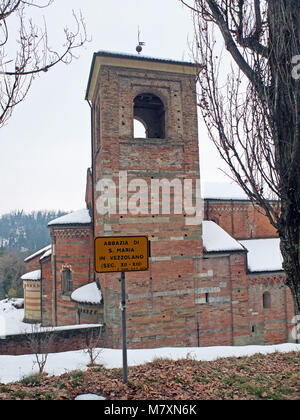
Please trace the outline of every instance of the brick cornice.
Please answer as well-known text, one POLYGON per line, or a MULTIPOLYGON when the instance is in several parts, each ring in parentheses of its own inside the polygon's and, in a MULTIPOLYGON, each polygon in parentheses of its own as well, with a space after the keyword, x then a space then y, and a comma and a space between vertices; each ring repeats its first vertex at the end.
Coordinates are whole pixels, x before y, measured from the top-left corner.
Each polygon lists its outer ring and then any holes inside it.
POLYGON ((91 229, 89 228, 61 228, 59 229, 53 229, 53 233, 55 237, 59 239, 66 238, 87 238, 89 237, 91 233, 91 229))

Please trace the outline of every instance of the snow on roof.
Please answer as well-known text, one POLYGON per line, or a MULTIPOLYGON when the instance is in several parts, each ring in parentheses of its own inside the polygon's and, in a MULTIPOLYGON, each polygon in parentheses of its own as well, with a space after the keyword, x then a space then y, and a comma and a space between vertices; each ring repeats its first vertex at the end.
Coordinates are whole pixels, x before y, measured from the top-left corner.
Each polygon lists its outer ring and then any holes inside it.
POLYGON ((87 209, 83 209, 68 214, 64 216, 62 216, 53 220, 48 223, 48 226, 57 225, 79 224, 90 224, 91 222, 91 218, 89 214, 89 210, 87 209))
POLYGON ((26 262, 44 253, 50 249, 51 249, 51 244, 43 248, 31 255, 24 259, 24 262, 26 262))
POLYGON ((204 183, 202 186, 202 195, 203 199, 227 200, 249 200, 249 199, 241 187, 234 183, 204 183))
POLYGON ((88 284, 79 288, 72 293, 71 297, 73 301, 80 303, 96 304, 100 304, 102 301, 102 294, 95 281, 92 283, 88 284))
POLYGON ((41 280, 41 270, 37 270, 29 272, 21 276, 21 280, 29 280, 36 281, 41 280))
POLYGON ((182 61, 176 60, 169 58, 163 58, 155 57, 144 55, 140 55, 132 54, 116 51, 116 52, 101 50, 97 51, 94 55, 112 57, 128 58, 141 61, 143 60, 152 61, 156 61, 164 63, 168 63, 181 64, 187 65, 195 67, 198 66, 197 63, 189 61, 182 61))
POLYGON ((251 272, 258 272, 279 271, 283 271, 282 264, 282 256, 280 250, 280 242, 279 238, 271 238, 267 239, 258 239, 242 240, 238 241, 248 250, 247 258, 248 270, 251 272))
POLYGON ((51 248, 43 254, 40 258, 40 261, 44 259, 49 256, 51 256, 52 252, 52 249, 51 248))
POLYGON ((219 226, 215 222, 211 221, 203 221, 203 242, 204 248, 206 252, 234 251, 244 251, 244 249, 241 244, 240 244, 219 226))

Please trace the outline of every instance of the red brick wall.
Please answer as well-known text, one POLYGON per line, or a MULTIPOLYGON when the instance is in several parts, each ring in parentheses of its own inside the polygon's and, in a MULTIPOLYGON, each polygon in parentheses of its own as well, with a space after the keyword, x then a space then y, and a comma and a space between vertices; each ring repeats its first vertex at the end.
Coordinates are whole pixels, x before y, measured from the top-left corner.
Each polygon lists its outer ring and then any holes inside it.
POLYGON ((44 326, 53 325, 53 291, 52 268, 52 261, 50 257, 46 259, 42 261, 41 267, 42 283, 41 289, 42 301, 42 323, 44 326))
MULTIPOLYGON (((53 353, 62 352, 85 349, 87 346, 88 335, 94 332, 96 333, 99 331, 99 327, 85 328, 73 329, 52 332, 54 337, 49 350, 49 353, 53 353)), ((4 339, 0 339, 0 355, 19 355, 32 354, 32 352, 28 338, 24 333, 19 335, 8 336, 4 339)), ((100 346, 106 347, 105 337, 100 341, 100 346)), ((40 333, 41 341, 44 334, 40 333)))
POLYGON ((249 334, 249 327, 248 323, 249 319, 248 310, 248 288, 246 272, 246 253, 241 254, 232 254, 230 257, 230 267, 232 310, 232 318, 233 338, 232 345, 243 345, 248 344, 249 334))
POLYGON ((230 257, 229 255, 212 255, 197 263, 201 264, 198 268, 200 274, 195 278, 195 288, 197 292, 195 295, 195 303, 196 317, 194 325, 190 327, 195 329, 199 326, 199 333, 196 335, 197 341, 190 344, 203 346, 224 345, 230 345, 233 339, 232 326, 231 299, 230 257))
POLYGON ((232 236, 237 239, 262 238, 277 237, 278 235, 276 229, 270 224, 269 219, 254 207, 251 202, 245 201, 211 200, 205 199, 205 205, 204 216, 206 220, 213 220, 232 236))
POLYGON ((251 339, 255 342, 259 340, 266 344, 275 344, 285 342, 292 339, 290 332, 293 327, 292 323, 292 319, 294 315, 294 307, 290 290, 284 284, 284 279, 282 274, 272 275, 248 275, 249 289, 249 322, 251 326, 251 339), (271 304, 270 308, 263 308, 263 293, 269 292, 271 304))
POLYGON ((35 271, 40 269, 40 259, 43 254, 41 254, 31 259, 27 262, 25 262, 26 268, 26 272, 28 272, 35 271))
POLYGON ((248 344, 249 331, 248 322, 248 294, 247 281, 245 267, 246 262, 245 257, 245 253, 229 253, 227 254, 212 254, 205 257, 202 262, 202 274, 197 278, 196 289, 201 290, 201 293, 198 299, 197 318, 200 331, 200 346, 223 345, 244 345, 248 344))
POLYGON ((71 325, 77 323, 76 312, 76 306, 69 295, 64 294, 62 288, 62 272, 64 268, 70 268, 72 273, 73 291, 80 287, 93 281, 93 238, 90 225, 85 226, 51 227, 51 233, 52 239, 56 244, 56 256, 52 256, 53 265, 55 259, 56 283, 56 298, 54 295, 52 284, 53 273, 50 277, 50 266, 48 273, 47 278, 43 283, 46 296, 43 300, 43 313, 45 325, 52 317, 52 325, 71 325), (55 313, 53 302, 55 302, 56 310, 56 320, 55 313))
MULTIPOLYGON (((99 76, 97 94, 94 100, 94 122, 97 122, 98 103, 100 111, 100 126, 94 123, 94 139, 99 138, 99 129, 101 134, 100 149, 94 156, 94 185, 100 179, 109 176, 118 185, 119 170, 128 171, 128 183, 134 178, 141 178, 146 181, 149 188, 152 179, 191 179, 195 182, 199 177, 199 161, 195 77, 191 75, 154 71, 102 66, 99 76), (152 93, 158 96, 164 104, 166 112, 166 139, 133 139, 133 106, 134 98, 143 92, 152 93)), ((131 347, 147 347, 171 345, 182 345, 196 342, 196 331, 190 328, 190 324, 195 324, 194 279, 202 249, 201 226, 186 226, 184 215, 135 215, 129 214, 121 215, 99 216, 95 211, 95 236, 112 235, 147 235, 151 241, 151 259, 149 272, 126 273, 128 328, 128 341, 131 347)), ((120 289, 119 274, 104 274, 99 277, 104 297, 104 317, 107 327, 111 333, 114 346, 120 346, 121 341, 120 289)), ((95 199, 99 198, 99 192, 95 189, 95 199)))

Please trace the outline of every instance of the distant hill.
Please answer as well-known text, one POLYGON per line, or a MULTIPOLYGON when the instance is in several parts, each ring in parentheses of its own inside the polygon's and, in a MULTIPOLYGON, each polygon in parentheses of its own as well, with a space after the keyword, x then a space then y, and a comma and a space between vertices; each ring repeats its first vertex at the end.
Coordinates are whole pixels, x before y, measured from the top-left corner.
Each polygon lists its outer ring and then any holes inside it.
POLYGON ((2 247, 19 252, 35 251, 45 246, 50 243, 50 237, 49 233, 48 222, 58 217, 65 215, 67 212, 57 211, 42 211, 32 212, 28 214, 23 211, 15 211, 0 217, 0 251, 2 247))

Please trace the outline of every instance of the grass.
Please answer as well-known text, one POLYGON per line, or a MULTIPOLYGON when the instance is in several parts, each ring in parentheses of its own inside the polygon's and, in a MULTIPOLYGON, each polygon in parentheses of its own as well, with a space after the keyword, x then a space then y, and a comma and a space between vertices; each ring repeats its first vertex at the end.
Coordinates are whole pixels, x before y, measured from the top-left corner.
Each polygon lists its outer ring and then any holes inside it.
POLYGON ((45 375, 43 374, 31 374, 33 375, 26 376, 21 379, 20 383, 23 385, 28 386, 26 385, 31 385, 35 386, 40 385, 41 381, 45 375))

